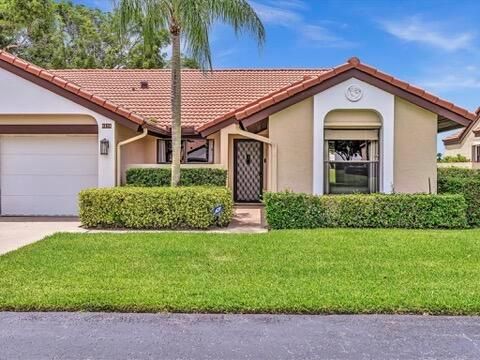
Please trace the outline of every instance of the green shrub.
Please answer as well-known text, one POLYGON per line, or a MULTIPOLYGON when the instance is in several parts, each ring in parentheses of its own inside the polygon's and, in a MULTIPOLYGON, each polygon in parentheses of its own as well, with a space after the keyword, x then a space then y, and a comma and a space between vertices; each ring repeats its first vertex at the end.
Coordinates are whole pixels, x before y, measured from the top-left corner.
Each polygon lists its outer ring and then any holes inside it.
MULTIPOLYGON (((203 168, 193 168, 189 169, 182 169, 181 171, 180 186, 226 186, 227 180, 227 172, 225 169, 203 168)), ((171 168, 132 168, 127 171, 126 175, 127 185, 136 186, 156 187, 161 186, 170 186, 171 174, 171 168)))
POLYGON ((317 196, 287 192, 264 194, 264 202, 266 206, 266 216, 269 226, 273 229, 289 229, 335 227, 376 228, 463 228, 467 226, 466 217, 466 202, 462 195, 395 194, 347 195, 335 195, 317 196))
POLYGON ((461 168, 451 166, 453 167, 438 168, 438 181, 440 182, 451 177, 460 178, 476 178, 480 179, 480 171, 475 169, 461 168))
POLYGON ((216 225, 225 226, 230 223, 233 213, 233 204, 231 191, 225 187, 188 187, 166 188, 157 187, 153 188, 117 187, 119 188, 90 189, 82 191, 79 196, 80 204, 80 220, 85 227, 148 229, 205 229, 216 225), (223 212, 218 219, 213 215, 213 209, 219 205, 223 206, 223 212))
POLYGON ((442 194, 460 194, 464 196, 467 203, 467 219, 470 226, 480 226, 480 171, 471 169, 453 168, 443 168, 438 170, 438 192, 442 194))
POLYGON ((458 154, 454 156, 448 155, 439 159, 438 158, 438 162, 443 163, 452 163, 465 162, 469 162, 470 160, 466 157, 464 155, 458 154))

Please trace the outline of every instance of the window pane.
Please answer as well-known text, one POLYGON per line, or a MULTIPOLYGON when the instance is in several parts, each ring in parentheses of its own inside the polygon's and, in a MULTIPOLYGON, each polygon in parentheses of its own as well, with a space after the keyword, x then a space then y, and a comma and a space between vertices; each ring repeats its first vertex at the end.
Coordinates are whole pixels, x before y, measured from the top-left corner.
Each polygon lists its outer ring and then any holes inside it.
POLYGON ((325 164, 325 192, 332 194, 369 193, 378 192, 378 142, 373 140, 330 140, 326 142, 327 157, 325 164))
MULTIPOLYGON (((173 154, 172 151, 172 141, 170 140, 159 140, 158 155, 158 162, 161 163, 171 163, 173 154)), ((182 142, 181 147, 181 161, 183 164, 184 160, 184 155, 185 151, 184 149, 185 145, 183 140, 182 142)))
POLYGON ((208 141, 203 139, 190 139, 186 141, 186 149, 187 163, 209 163, 209 152, 210 150, 208 145, 208 141))
POLYGON ((329 163, 329 185, 330 193, 335 194, 364 193, 369 193, 369 163, 341 163, 329 163))
MULTIPOLYGON (((213 163, 213 140, 195 139, 182 140, 181 155, 181 163, 213 163)), ((158 153, 158 163, 172 163, 172 144, 171 140, 159 140, 158 153)))
POLYGON ((172 143, 170 140, 166 140, 165 143, 165 152, 166 156, 165 156, 167 164, 172 162, 173 153, 172 155, 172 143))
POLYGON ((329 161, 362 161, 371 160, 369 157, 369 147, 370 141, 358 140, 335 140, 333 141, 329 141, 329 161))

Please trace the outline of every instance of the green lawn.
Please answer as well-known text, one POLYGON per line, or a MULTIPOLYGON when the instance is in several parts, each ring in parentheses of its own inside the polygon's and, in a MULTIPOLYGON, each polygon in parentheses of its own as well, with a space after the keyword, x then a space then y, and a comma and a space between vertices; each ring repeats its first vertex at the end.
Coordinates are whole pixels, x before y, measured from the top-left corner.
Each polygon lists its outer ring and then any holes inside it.
POLYGON ((330 229, 306 231, 277 231, 266 234, 243 235, 167 233, 159 234, 58 234, 0 258, 0 310, 47 310, 134 311, 287 313, 399 313, 480 314, 480 230, 451 231, 369 230, 330 229))

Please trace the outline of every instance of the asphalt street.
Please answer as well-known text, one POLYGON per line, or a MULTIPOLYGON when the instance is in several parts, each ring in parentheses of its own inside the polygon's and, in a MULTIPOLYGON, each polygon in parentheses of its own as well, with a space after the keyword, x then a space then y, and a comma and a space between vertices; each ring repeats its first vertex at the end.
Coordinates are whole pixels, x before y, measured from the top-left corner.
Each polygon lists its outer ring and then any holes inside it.
POLYGON ((309 316, 267 315, 137 314, 91 313, 20 313, 2 312, 0 316, 0 359, 7 359, 236 359, 442 359, 480 359, 480 317, 407 316, 373 315, 358 316, 351 315, 309 316))

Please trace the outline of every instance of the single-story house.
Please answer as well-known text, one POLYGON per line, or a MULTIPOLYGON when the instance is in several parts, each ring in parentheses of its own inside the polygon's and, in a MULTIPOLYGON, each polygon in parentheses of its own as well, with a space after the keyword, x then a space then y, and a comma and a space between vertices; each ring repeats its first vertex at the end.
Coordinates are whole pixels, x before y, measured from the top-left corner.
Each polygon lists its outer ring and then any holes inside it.
MULTIPOLYGON (((362 63, 358 58, 351 58, 345 64, 332 68, 306 69, 239 69, 210 71, 183 70, 183 167, 211 167, 228 170, 228 183, 237 202, 258 202, 264 191, 287 190, 318 194, 393 192, 436 192, 436 141, 438 132, 469 126, 477 115, 362 63)), ((77 193, 83 188, 121 185, 128 167, 168 167, 171 156, 170 131, 170 70, 45 70, 1 50, 0 55, 0 214, 5 215, 73 215, 77 213, 77 193)))
POLYGON ((454 156, 461 155, 468 159, 468 163, 449 163, 444 165, 449 166, 457 166, 471 168, 480 168, 480 108, 476 110, 477 118, 467 126, 452 134, 444 138, 443 141, 445 147, 444 156, 454 156))

